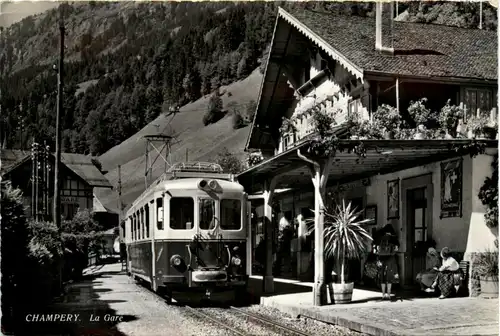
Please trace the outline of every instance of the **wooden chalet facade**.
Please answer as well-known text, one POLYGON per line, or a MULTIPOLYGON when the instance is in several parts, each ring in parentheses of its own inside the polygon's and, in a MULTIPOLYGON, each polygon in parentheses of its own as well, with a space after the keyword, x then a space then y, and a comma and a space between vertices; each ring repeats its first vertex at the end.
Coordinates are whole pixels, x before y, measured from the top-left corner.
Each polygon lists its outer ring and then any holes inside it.
MULTIPOLYGON (((37 216, 41 219, 51 220, 53 215, 54 171, 55 157, 51 152, 45 161, 39 160, 38 173, 35 178, 38 182, 38 187, 34 189, 33 178, 33 166, 31 152, 18 150, 1 149, 1 168, 2 180, 9 180, 13 186, 22 190, 24 203, 26 207, 26 212, 29 217, 37 216), (36 195, 37 207, 34 206, 32 195, 36 195), (46 162, 49 169, 44 169, 42 162, 46 162)), ((62 165, 61 172, 62 176, 61 201, 61 212, 64 220, 72 219, 78 209, 93 209, 94 203, 94 188, 113 188, 110 183, 92 162, 90 157, 79 154, 62 153, 61 158, 62 165)))
MULTIPOLYGON (((246 147, 247 151, 261 151, 264 160, 237 176, 253 199, 260 199, 259 211, 267 224, 264 235, 271 237, 280 217, 294 218, 315 209, 314 301, 317 306, 324 303, 323 283, 325 278, 324 268, 322 231, 324 223, 320 211, 328 201, 329 190, 340 190, 344 198, 365 209, 365 215, 375 219, 374 228, 390 223, 396 229, 401 246, 398 256, 400 262, 403 285, 411 285, 417 272, 425 268, 425 257, 414 246, 433 238, 439 248, 447 246, 467 258, 467 253, 488 247, 498 234, 486 228, 483 216, 485 210, 476 195, 486 176, 491 176, 491 163, 499 145, 495 140, 484 141, 488 148, 485 153, 474 157, 459 154, 450 148, 470 143, 469 139, 439 140, 363 140, 367 154, 361 162, 355 153, 339 153, 320 162, 313 162, 304 156, 310 143, 307 136, 314 131, 313 118, 306 112, 316 109, 335 114, 340 133, 349 113, 356 112, 368 121, 379 105, 386 104, 396 107, 403 116, 411 102, 427 97, 429 109, 440 110, 450 99, 452 104, 467 107, 467 117, 482 115, 495 122, 497 113, 497 37, 495 32, 435 25, 398 22, 393 21, 390 6, 378 4, 376 18, 349 17, 307 10, 288 12, 280 7, 254 119, 246 147), (298 116, 295 134, 283 134, 280 129, 284 118, 298 116), (286 192, 276 193, 277 188, 287 188, 286 192), (274 217, 276 203, 279 209, 274 217), (387 196, 393 191, 393 199, 387 196)), ((267 262, 264 278, 264 291, 273 292, 272 253, 268 244, 267 262)), ((307 267, 310 252, 302 253, 295 243, 298 274, 307 267)))

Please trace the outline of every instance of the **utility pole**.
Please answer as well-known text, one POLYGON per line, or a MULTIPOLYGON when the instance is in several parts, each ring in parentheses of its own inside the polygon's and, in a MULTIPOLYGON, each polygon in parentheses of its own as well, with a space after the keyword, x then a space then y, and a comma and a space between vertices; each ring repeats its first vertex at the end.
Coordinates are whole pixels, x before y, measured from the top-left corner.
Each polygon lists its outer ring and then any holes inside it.
POLYGON ((482 0, 480 0, 480 14, 479 29, 482 29, 482 0))
POLYGON ((46 144, 45 148, 46 160, 46 200, 45 198, 46 205, 45 220, 49 220, 50 216, 50 204, 49 200, 50 196, 50 173, 51 169, 50 162, 50 146, 46 144))
POLYGON ((60 175, 61 153, 61 116, 63 112, 63 75, 64 53, 64 37, 65 31, 63 17, 64 2, 59 6, 60 12, 60 19, 59 23, 60 35, 60 51, 58 73, 58 87, 56 121, 56 144, 55 171, 54 194, 54 222, 59 230, 61 227, 61 207, 60 190, 61 182, 60 175))
POLYGON ((119 211, 120 219, 122 216, 122 201, 121 197, 122 193, 121 174, 121 165, 118 165, 118 188, 119 200, 118 201, 119 205, 119 211))
POLYGON ((36 160, 36 144, 33 138, 33 142, 31 148, 32 152, 31 153, 32 173, 31 180, 32 184, 31 197, 31 214, 34 219, 36 216, 36 185, 35 187, 36 180, 35 173, 37 165, 36 160))

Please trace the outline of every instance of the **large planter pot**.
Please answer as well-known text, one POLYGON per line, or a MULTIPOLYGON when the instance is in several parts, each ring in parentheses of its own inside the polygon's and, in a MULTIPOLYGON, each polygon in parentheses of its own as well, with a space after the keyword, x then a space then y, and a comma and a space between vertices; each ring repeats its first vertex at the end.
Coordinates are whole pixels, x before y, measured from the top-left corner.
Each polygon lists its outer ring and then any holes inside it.
POLYGON ((387 140, 391 140, 395 139, 395 132, 393 131, 385 131, 384 134, 384 138, 387 140))
POLYGON ((354 284, 353 282, 349 283, 333 283, 332 285, 334 294, 333 297, 333 303, 336 304, 342 304, 349 303, 352 301, 352 297, 354 284))
POLYGON ((496 139, 498 134, 497 130, 495 128, 491 127, 486 127, 483 132, 486 138, 492 140, 496 139))
POLYGON ((480 296, 484 298, 498 298, 499 289, 498 280, 498 276, 490 276, 486 277, 480 277, 480 284, 481 292, 480 296))

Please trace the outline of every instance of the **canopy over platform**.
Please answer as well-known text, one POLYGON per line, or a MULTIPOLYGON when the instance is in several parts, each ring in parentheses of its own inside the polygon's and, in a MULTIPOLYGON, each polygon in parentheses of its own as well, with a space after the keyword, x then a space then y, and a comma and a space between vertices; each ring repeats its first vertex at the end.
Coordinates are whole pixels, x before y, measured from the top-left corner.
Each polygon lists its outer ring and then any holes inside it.
MULTIPOLYGON (((354 146, 362 144, 366 152, 366 157, 361 157, 353 152, 336 152, 329 171, 328 183, 346 183, 380 174, 386 174, 397 171, 411 168, 467 154, 467 148, 475 143, 483 143, 486 147, 497 148, 499 143, 495 140, 475 140, 466 139, 462 140, 339 140, 339 145, 345 147, 354 146)), ((306 162, 299 157, 298 150, 307 157, 311 140, 297 146, 260 163, 241 173, 237 177, 238 181, 244 186, 249 194, 257 193, 263 190, 264 182, 273 177, 279 177, 279 181, 276 187, 283 188, 312 189, 311 178, 306 162)))
POLYGON ((291 188, 303 191, 314 190, 314 276, 313 299, 314 305, 323 305, 326 299, 324 268, 320 266, 324 264, 324 203, 326 195, 326 188, 329 183, 341 184, 367 178, 380 174, 386 174, 469 154, 479 154, 484 147, 497 148, 499 143, 494 140, 479 140, 462 139, 458 140, 336 140, 336 152, 330 156, 312 158, 308 153, 312 146, 313 140, 306 141, 257 165, 238 175, 238 180, 250 195, 261 191, 264 202, 264 208, 266 253, 265 272, 263 284, 265 292, 270 293, 274 292, 274 286, 272 269, 273 261, 271 240, 273 236, 272 213, 273 196, 278 188, 291 188))

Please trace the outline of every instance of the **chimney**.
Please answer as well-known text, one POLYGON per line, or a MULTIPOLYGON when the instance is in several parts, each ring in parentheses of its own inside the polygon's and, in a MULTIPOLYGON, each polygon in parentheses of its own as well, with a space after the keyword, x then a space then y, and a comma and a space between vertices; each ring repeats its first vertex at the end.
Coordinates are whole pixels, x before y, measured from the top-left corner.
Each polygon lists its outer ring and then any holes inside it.
POLYGON ((393 41, 393 27, 394 11, 394 7, 392 2, 382 2, 378 1, 376 4, 376 35, 375 50, 385 54, 394 54, 393 41))

